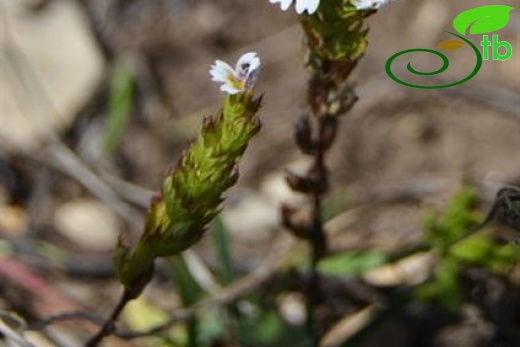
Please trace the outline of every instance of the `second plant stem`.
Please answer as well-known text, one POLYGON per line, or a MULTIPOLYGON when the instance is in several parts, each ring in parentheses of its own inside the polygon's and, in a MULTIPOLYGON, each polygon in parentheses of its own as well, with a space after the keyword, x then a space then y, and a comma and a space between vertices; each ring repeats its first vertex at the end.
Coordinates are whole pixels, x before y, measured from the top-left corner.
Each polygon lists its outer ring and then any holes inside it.
POLYGON ((327 246, 327 242, 323 227, 322 212, 322 199, 324 191, 327 184, 327 171, 324 160, 325 154, 325 149, 322 144, 325 125, 323 118, 318 118, 318 130, 316 142, 318 145, 315 154, 313 168, 310 173, 315 181, 314 188, 312 192, 312 217, 309 236, 309 241, 311 249, 311 264, 307 290, 307 325, 312 335, 314 347, 319 345, 319 335, 315 322, 315 318, 316 310, 322 299, 320 277, 317 268, 318 263, 326 252, 327 246))

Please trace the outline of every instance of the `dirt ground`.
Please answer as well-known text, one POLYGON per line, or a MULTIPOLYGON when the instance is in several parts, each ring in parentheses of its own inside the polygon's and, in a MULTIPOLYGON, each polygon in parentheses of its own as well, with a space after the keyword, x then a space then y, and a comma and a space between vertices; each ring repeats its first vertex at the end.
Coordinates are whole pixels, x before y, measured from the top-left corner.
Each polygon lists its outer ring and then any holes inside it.
MULTIPOLYGON (((107 116, 108 68, 98 89, 74 116, 73 122, 56 135, 81 158, 107 177, 118 177, 146 190, 137 192, 132 207, 141 212, 145 208, 135 201, 147 201, 149 191, 157 191, 165 175, 192 140, 203 117, 217 113, 222 96, 207 71, 216 58, 233 63, 243 52, 257 51, 263 64, 257 90, 265 95, 261 114, 262 130, 249 147, 240 168, 241 177, 238 186, 232 189, 226 202, 224 220, 234 220, 232 230, 234 255, 240 273, 248 273, 262 263, 267 253, 288 237, 279 226, 279 207, 282 202, 302 202, 283 185, 283 174, 288 167, 303 168, 309 163, 294 145, 293 130, 295 121, 305 109, 307 72, 303 66, 304 38, 294 11, 283 12, 265 0, 78 0, 89 20, 89 25, 108 66, 115 61, 130 63, 136 74, 136 90, 133 114, 114 160, 90 160, 86 148, 93 148, 100 137, 92 135, 107 116)), ((449 37, 443 30, 452 30, 452 20, 459 13, 471 7, 486 5, 490 1, 397 0, 369 19, 369 49, 351 78, 360 99, 351 112, 342 119, 337 141, 327 158, 332 180, 332 198, 347 200, 352 207, 362 206, 346 224, 334 227, 334 248, 364 248, 393 249, 404 243, 420 239, 424 214, 429 209, 441 209, 465 182, 476 185, 482 198, 482 211, 488 210, 497 189, 506 184, 520 186, 520 56, 515 50, 519 43, 520 11, 513 11, 508 25, 498 33, 514 46, 512 58, 506 61, 485 61, 476 78, 454 88, 435 90, 412 89, 396 84, 385 73, 384 64, 391 55, 402 50, 418 47, 432 48, 449 37)), ((2 164, 13 178, 13 185, 2 184, 8 201, 24 210, 30 227, 21 232, 0 230, 0 237, 23 248, 26 238, 42 239, 74 256, 80 272, 106 278, 87 283, 50 266, 51 270, 36 266, 37 260, 24 258, 27 267, 50 275, 73 302, 99 308, 99 314, 107 314, 106 307, 118 293, 118 286, 110 277, 110 251, 90 249, 56 231, 54 209, 67 202, 92 197, 91 192, 67 174, 41 164, 37 157, 50 155, 44 147, 53 141, 45 140, 42 146, 29 152, 0 149, 2 164)), ((486 329, 477 323, 475 330, 459 325, 460 341, 449 336, 450 330, 437 337, 435 346, 481 346, 476 342, 468 342, 463 337, 486 329)), ((0 308, 14 309, 33 315, 16 289, 1 288, 0 308)), ((473 69, 471 56, 462 54, 439 80, 450 81, 473 69)), ((215 263, 208 235, 194 250, 205 262, 215 263)), ((118 217, 116 230, 138 235, 140 225, 118 217)), ((404 342, 397 325, 382 328, 381 336, 404 342)), ((146 297, 156 303, 169 294, 162 283, 146 297)), ((35 18, 53 6, 60 6, 64 0, 41 1, 35 18)), ((440 63, 417 56, 417 67, 432 68, 440 63)), ((37 312, 48 314, 54 310, 40 308, 37 312)), ((502 4, 514 6, 516 1, 504 0, 502 4)), ((466 315, 481 323, 472 311, 466 315)), ((60 308, 76 307, 62 302, 60 308)))

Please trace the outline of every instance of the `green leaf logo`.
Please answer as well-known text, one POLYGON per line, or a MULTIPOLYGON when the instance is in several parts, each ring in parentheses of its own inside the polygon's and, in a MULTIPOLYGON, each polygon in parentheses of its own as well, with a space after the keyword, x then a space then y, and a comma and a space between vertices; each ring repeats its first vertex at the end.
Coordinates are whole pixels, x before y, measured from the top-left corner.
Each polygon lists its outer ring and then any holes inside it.
POLYGON ((463 12, 456 17, 453 22, 453 25, 456 30, 463 35, 465 35, 468 28, 470 28, 469 33, 472 34, 484 34, 496 31, 506 26, 509 20, 509 14, 514 8, 509 6, 501 5, 488 5, 486 6, 477 7, 463 12))

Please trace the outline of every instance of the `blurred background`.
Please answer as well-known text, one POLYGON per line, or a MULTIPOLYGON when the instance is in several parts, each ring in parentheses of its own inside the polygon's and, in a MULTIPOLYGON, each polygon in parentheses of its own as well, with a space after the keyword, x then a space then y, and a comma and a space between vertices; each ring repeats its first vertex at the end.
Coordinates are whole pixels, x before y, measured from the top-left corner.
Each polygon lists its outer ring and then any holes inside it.
MULTIPOLYGON (((276 308, 276 315, 242 328, 255 336, 245 345, 211 314, 201 346, 306 346, 302 343, 265 338, 282 326, 301 327, 304 312, 302 294, 292 289, 255 288, 268 285, 281 287, 291 271, 279 275, 271 259, 292 249, 294 241, 280 226, 280 204, 306 205, 305 199, 291 192, 285 184, 285 170, 304 171, 311 162, 298 151, 293 140, 294 123, 304 110, 308 74, 303 65, 304 37, 293 9, 284 12, 266 0, 0 0, 0 286, 0 317, 16 332, 20 323, 11 316, 14 311, 29 324, 62 311, 82 310, 106 317, 120 289, 113 277, 110 258, 120 232, 130 241, 139 235, 148 201, 194 137, 204 117, 217 113, 223 97, 207 72, 216 58, 233 64, 242 53, 257 51, 263 64, 256 92, 265 94, 261 115, 262 131, 252 141, 241 164, 239 184, 230 191, 217 227, 224 228, 232 250, 232 267, 237 277, 252 275, 257 268, 270 269, 270 279, 261 278, 251 286, 258 306, 246 301, 234 302, 239 315, 253 315, 264 307, 276 308)), ((387 76, 383 65, 392 54, 409 48, 432 48, 451 37, 442 31, 452 29, 452 21, 458 13, 490 1, 397 0, 369 19, 369 49, 352 76, 359 100, 351 112, 342 118, 338 138, 327 159, 333 184, 327 202, 333 217, 327 225, 333 251, 366 250, 391 251, 423 239, 424 219, 428 211, 442 211, 465 185, 472 185, 478 197, 479 220, 489 210, 497 190, 504 185, 520 185, 520 55, 515 51, 519 46, 520 12, 513 10, 508 25, 496 33, 514 47, 512 57, 506 61, 485 61, 477 76, 458 87, 438 90, 419 90, 398 85, 387 76)), ((424 318, 424 331, 415 334, 406 320, 384 325, 361 344, 377 347, 382 340, 389 346, 518 346, 518 329, 509 344, 493 340, 497 332, 483 308, 469 303, 454 317, 443 312, 413 305, 413 313, 424 318)), ((159 266, 158 278, 141 299, 128 307, 122 321, 130 329, 144 329, 164 319, 168 311, 188 301, 179 297, 168 282, 174 265, 159 266)), ((218 280, 219 256, 214 237, 209 234, 184 258, 202 293, 191 301, 217 294, 225 285, 218 280)), ((36 346, 77 346, 95 328, 84 321, 75 325, 58 324, 26 333, 36 346)), ((493 313, 517 330, 520 319, 520 293, 495 278, 484 277, 484 287, 499 286, 489 294, 506 295, 510 312, 498 304, 493 313)), ((473 69, 474 61, 468 49, 450 53, 450 70, 435 78, 444 83, 460 79, 473 69)), ((111 338, 106 346, 181 346, 186 333, 177 328, 168 339, 146 338, 129 341, 111 338)), ((330 297, 367 289, 350 276, 340 276, 340 282, 331 281, 330 297)), ((418 54, 412 62, 419 69, 438 69, 439 61, 418 54)), ((378 273, 374 284, 390 281, 395 287, 409 280, 378 273)), ((505 240, 513 239, 509 229, 496 227, 505 240)), ((418 277, 424 272, 424 260, 417 261, 418 277)), ((518 269, 508 272, 519 283, 518 269)), ((346 304, 344 315, 357 311, 346 304)), ((517 1, 503 0, 501 4, 515 6, 517 1)), ((297 287, 298 278, 288 281, 297 287)))

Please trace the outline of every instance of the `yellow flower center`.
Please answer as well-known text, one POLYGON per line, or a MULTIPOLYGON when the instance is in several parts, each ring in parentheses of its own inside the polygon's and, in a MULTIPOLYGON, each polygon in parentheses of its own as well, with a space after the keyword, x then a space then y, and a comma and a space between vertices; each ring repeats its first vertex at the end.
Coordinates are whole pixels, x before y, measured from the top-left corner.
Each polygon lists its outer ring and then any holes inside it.
POLYGON ((232 86, 238 90, 244 90, 245 88, 245 81, 243 80, 237 79, 231 74, 229 74, 227 78, 227 80, 232 86))

